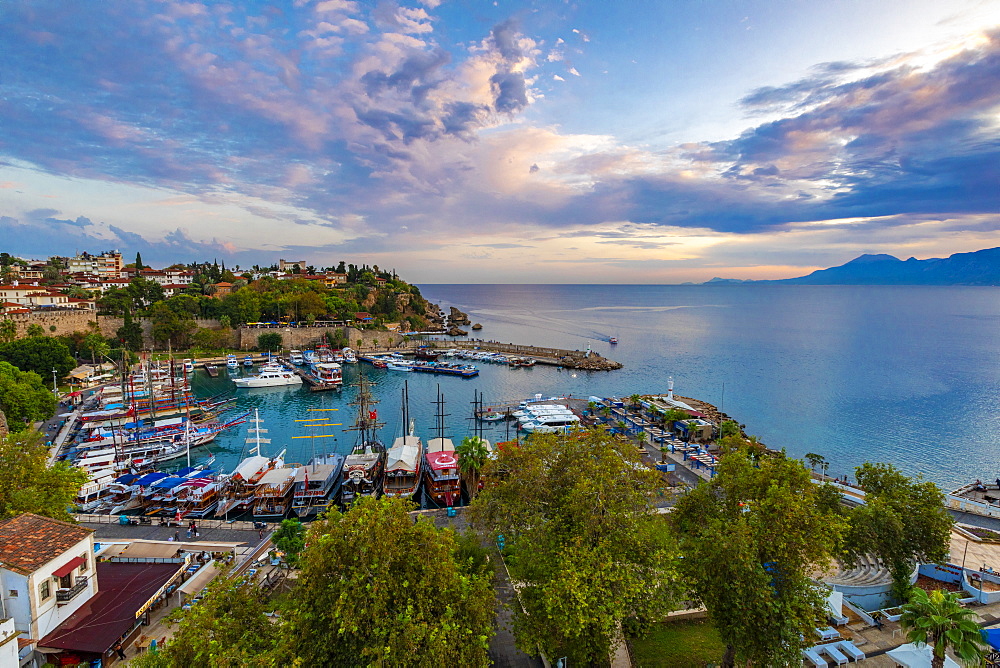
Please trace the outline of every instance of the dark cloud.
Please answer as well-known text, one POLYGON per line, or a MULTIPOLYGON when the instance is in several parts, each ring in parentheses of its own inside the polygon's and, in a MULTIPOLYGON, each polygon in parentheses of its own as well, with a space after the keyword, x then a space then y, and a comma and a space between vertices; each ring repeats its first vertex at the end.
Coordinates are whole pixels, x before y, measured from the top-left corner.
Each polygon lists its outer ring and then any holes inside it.
POLYGON ((526 85, 523 74, 519 72, 498 72, 490 78, 491 87, 495 98, 494 105, 497 111, 503 113, 513 113, 527 106, 528 102, 526 85))
POLYGON ((518 43, 520 36, 518 22, 513 18, 494 26, 491 31, 492 42, 497 51, 508 64, 513 64, 519 61, 523 56, 523 52, 518 43))
POLYGON ((529 173, 537 173, 540 169, 538 165, 536 164, 532 164, 529 169, 529 173))

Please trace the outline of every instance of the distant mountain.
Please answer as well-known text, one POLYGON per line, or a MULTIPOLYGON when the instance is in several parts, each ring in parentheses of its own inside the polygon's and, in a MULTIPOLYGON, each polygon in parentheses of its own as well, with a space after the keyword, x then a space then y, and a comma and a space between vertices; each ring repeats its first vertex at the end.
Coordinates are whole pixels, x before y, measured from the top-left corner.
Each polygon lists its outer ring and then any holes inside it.
POLYGON ((968 253, 956 253, 947 258, 937 258, 918 260, 912 257, 904 261, 887 254, 863 255, 843 265, 816 271, 806 276, 775 281, 781 283, 819 285, 1000 285, 1000 248, 992 248, 968 253))
MULTIPOLYGON (((973 252, 954 254, 947 258, 937 258, 918 260, 912 257, 904 261, 887 254, 864 254, 840 266, 815 271, 808 275, 795 278, 758 282, 809 285, 981 285, 1000 286, 1000 248, 991 248, 973 252)), ((714 279, 705 283, 714 285, 747 282, 734 279, 714 279)))

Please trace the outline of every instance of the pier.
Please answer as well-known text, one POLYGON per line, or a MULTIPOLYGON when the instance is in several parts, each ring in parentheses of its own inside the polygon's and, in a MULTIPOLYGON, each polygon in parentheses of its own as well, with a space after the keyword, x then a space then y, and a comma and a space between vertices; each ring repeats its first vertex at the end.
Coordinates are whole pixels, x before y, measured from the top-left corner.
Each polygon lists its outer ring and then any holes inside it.
POLYGON ((533 359, 537 364, 569 369, 588 370, 616 370, 622 368, 623 364, 606 358, 592 350, 587 351, 573 350, 476 340, 466 341, 428 341, 408 340, 405 347, 398 350, 404 353, 409 352, 418 347, 427 347, 439 350, 446 350, 451 348, 467 350, 475 350, 500 353, 533 359))

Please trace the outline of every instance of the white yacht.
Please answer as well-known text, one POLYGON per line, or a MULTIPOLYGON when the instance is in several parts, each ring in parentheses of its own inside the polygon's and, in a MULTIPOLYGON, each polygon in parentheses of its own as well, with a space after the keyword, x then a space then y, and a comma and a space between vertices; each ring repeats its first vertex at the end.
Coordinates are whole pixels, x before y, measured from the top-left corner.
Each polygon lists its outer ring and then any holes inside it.
POLYGON ((302 366, 305 362, 304 356, 300 350, 290 350, 289 359, 290 363, 297 366, 302 366))
POLYGON ((276 364, 269 364, 261 368, 257 375, 232 379, 238 388, 270 387, 288 385, 297 385, 302 383, 302 379, 294 372, 276 364))
POLYGON ((195 369, 194 364, 192 359, 185 359, 182 361, 184 372, 187 373, 192 373, 195 369))

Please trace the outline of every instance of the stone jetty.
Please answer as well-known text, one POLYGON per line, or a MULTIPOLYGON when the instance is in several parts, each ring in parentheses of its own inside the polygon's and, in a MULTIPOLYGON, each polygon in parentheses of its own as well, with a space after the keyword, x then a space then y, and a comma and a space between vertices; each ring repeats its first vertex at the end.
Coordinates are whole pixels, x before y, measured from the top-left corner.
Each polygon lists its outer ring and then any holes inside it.
MULTIPOLYGON (((486 341, 452 341, 442 344, 437 341, 438 347, 452 347, 460 349, 474 349, 492 352, 496 352, 535 359, 538 364, 556 366, 563 368, 593 371, 607 371, 621 369, 623 365, 616 361, 610 360, 593 351, 570 350, 486 341)), ((429 342, 411 342, 425 345, 429 342)))

